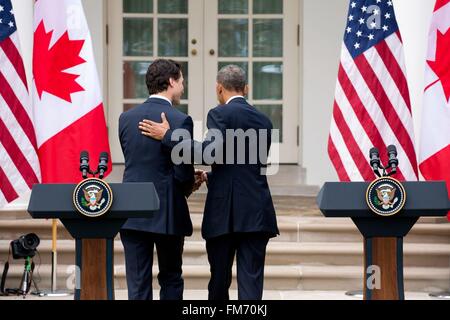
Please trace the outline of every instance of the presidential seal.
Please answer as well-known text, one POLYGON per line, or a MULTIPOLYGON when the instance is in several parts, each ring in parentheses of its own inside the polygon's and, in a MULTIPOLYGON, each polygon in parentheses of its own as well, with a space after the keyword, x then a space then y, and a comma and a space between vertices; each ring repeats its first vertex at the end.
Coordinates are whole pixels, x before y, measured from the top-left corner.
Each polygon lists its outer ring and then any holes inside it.
POLYGON ((402 184, 394 178, 388 177, 381 177, 370 184, 366 194, 366 200, 368 205, 371 210, 378 215, 386 217, 395 215, 404 208, 406 200, 406 193, 402 184))
POLYGON ((75 188, 73 195, 73 203, 78 212, 87 217, 99 217, 105 214, 111 207, 113 200, 113 194, 111 188, 105 181, 95 178, 91 178, 81 181, 75 188))

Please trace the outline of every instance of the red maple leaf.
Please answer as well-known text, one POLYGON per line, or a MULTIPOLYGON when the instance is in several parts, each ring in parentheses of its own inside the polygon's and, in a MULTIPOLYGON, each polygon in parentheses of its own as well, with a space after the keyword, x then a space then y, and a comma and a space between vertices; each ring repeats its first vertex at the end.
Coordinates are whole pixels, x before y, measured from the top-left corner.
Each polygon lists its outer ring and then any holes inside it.
POLYGON ((448 31, 443 35, 439 30, 437 34, 436 54, 435 61, 428 60, 427 62, 431 68, 435 73, 438 77, 442 85, 447 101, 449 101, 450 95, 450 39, 450 31, 448 31))
POLYGON ((79 56, 81 50, 84 44, 84 40, 70 40, 67 31, 56 41, 54 45, 50 48, 50 42, 54 31, 46 32, 43 21, 41 21, 35 32, 34 37, 33 73, 39 98, 41 98, 44 91, 71 103, 71 94, 85 90, 76 81, 79 75, 68 73, 65 70, 87 62, 79 56))
POLYGON ((434 11, 436 12, 438 10, 442 7, 449 3, 449 0, 437 0, 436 2, 434 11))

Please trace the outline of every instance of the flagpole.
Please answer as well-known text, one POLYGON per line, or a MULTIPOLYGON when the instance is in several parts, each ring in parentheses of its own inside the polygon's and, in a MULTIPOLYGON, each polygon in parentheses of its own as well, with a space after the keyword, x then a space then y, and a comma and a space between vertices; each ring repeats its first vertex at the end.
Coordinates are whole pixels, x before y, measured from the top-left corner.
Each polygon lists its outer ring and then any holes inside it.
POLYGON ((51 265, 51 287, 50 292, 38 292, 39 296, 56 297, 62 297, 71 295, 71 293, 67 291, 57 291, 57 233, 58 219, 52 219, 52 232, 51 265))
POLYGON ((56 292, 56 286, 57 282, 56 278, 57 274, 56 275, 57 259, 57 246, 56 248, 57 240, 57 221, 56 219, 52 219, 52 257, 51 278, 51 291, 52 293, 56 292))

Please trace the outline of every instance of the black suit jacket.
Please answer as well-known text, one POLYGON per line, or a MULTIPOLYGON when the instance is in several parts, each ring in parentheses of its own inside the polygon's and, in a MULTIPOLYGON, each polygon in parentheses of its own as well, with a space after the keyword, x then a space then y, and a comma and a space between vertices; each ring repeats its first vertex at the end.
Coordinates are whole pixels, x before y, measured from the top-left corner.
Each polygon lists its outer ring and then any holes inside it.
POLYGON ((193 134, 193 122, 191 118, 171 106, 169 102, 159 98, 150 98, 144 103, 122 114, 119 121, 119 136, 122 149, 125 159, 125 170, 122 182, 154 182, 160 201, 160 209, 152 218, 128 219, 122 228, 127 229, 163 234, 183 236, 190 236, 192 232, 192 224, 186 199, 191 192, 194 181, 194 166, 188 164, 174 165, 171 160, 171 150, 164 147, 160 141, 154 140, 142 135, 138 127, 139 122, 145 119, 161 122, 161 113, 165 113, 172 128, 182 128, 193 134))
MULTIPOLYGON (((205 205, 202 227, 202 236, 207 239, 231 233, 265 232, 273 237, 279 234, 274 207, 266 176, 260 172, 265 165, 259 157, 254 165, 249 163, 249 151, 255 144, 249 144, 248 139, 245 145, 245 164, 237 164, 238 153, 234 151, 233 164, 226 164, 227 156, 224 137, 222 148, 217 148, 223 155, 224 163, 213 163, 211 172, 208 176, 208 193, 205 205)), ((216 107, 209 112, 207 121, 208 135, 203 143, 183 140, 182 145, 190 147, 193 155, 202 153, 209 148, 214 140, 210 135, 211 129, 221 132, 225 138, 227 129, 241 129, 245 131, 253 129, 257 132, 264 129, 268 134, 265 156, 267 156, 271 145, 271 131, 273 127, 269 118, 249 104, 244 98, 235 98, 228 105, 216 107)), ((175 147, 178 143, 171 140, 172 130, 169 130, 163 140, 163 144, 169 148, 175 147)), ((258 136, 257 146, 260 141, 258 136)))

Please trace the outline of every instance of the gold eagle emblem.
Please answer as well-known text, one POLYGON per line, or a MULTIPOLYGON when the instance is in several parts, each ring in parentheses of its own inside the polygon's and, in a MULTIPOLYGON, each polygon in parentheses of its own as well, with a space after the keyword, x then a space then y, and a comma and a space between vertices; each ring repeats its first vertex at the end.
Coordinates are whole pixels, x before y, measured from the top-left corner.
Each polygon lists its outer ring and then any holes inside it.
POLYGON ((103 189, 100 188, 96 186, 89 186, 84 189, 83 188, 84 197, 86 201, 86 206, 88 206, 91 210, 95 210, 100 209, 103 204, 105 201, 102 196, 103 194, 103 189))
POLYGON ((387 210, 393 207, 398 200, 398 198, 396 198, 396 193, 397 189, 394 187, 390 185, 386 184, 382 185, 376 189, 377 196, 383 209, 387 210))
POLYGON ((77 211, 83 215, 91 218, 100 217, 109 211, 112 205, 113 195, 111 187, 105 181, 95 178, 91 178, 81 181, 75 188, 73 194, 73 203, 77 211))

